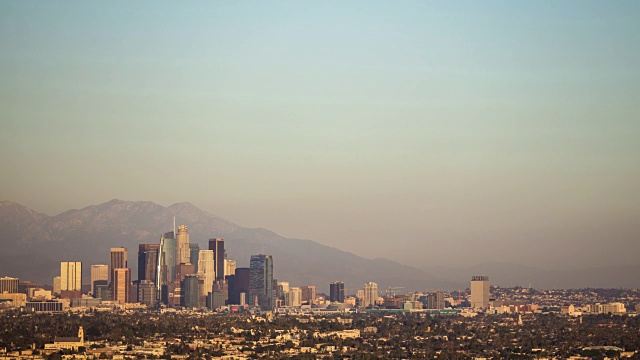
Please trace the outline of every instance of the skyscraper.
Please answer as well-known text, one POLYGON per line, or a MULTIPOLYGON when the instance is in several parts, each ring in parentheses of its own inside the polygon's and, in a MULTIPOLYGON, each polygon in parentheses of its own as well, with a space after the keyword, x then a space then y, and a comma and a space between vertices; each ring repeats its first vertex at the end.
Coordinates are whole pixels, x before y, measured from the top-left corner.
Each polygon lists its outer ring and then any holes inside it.
POLYGON ((115 278, 115 270, 119 268, 128 268, 128 254, 127 249, 123 247, 117 248, 110 248, 111 262, 111 280, 112 286, 115 278))
POLYGON ((235 274, 227 276, 226 278, 228 282, 229 300, 229 304, 242 304, 240 295, 241 293, 248 294, 250 286, 250 268, 235 268, 235 274))
POLYGON ((5 292, 10 293, 18 293, 19 279, 17 278, 8 277, 4 276, 6 277, 0 278, 0 294, 5 292))
POLYGON ((365 283, 364 292, 364 299, 363 306, 366 307, 371 307, 375 306, 376 301, 378 297, 378 295, 377 284, 373 282, 367 282, 369 283, 365 283))
POLYGON ((82 262, 61 262, 60 272, 61 280, 61 291, 81 291, 82 287, 82 262))
POLYGON ((128 303, 130 300, 131 278, 131 269, 127 268, 117 268, 113 270, 114 277, 112 282, 113 294, 113 300, 122 303, 128 303))
POLYGON ((176 242, 174 232, 172 231, 163 234, 160 240, 157 265, 158 265, 156 285, 159 295, 161 292, 162 286, 166 286, 173 281, 175 275, 174 271, 176 260, 176 242))
POLYGON ((185 307, 199 307, 199 288, 198 284, 199 280, 199 276, 195 274, 190 274, 185 276, 181 283, 181 287, 183 291, 183 296, 181 299, 181 305, 185 307))
POLYGON ((250 261, 250 276, 249 299, 249 305, 258 305, 266 310, 273 310, 275 303, 275 293, 273 287, 273 260, 271 255, 252 255, 250 261))
POLYGON ((194 266, 195 272, 197 273, 199 272, 198 267, 199 253, 200 249, 199 248, 199 244, 195 243, 191 243, 189 244, 190 252, 190 261, 194 266))
POLYGON ((209 241, 209 250, 214 250, 214 259, 216 276, 215 279, 218 280, 224 280, 225 272, 225 266, 224 262, 225 256, 224 239, 220 238, 210 238, 209 241))
POLYGON ((138 261, 138 280, 149 280, 153 282, 157 281, 158 258, 158 254, 160 246, 159 244, 139 244, 138 261))
POLYGON ((487 308, 489 305, 490 290, 489 277, 487 276, 473 276, 471 280, 470 288, 471 292, 471 296, 470 301, 472 308, 487 308))
POLYGON ((339 281, 336 281, 330 284, 330 301, 333 302, 344 303, 344 283, 339 281))
POLYGON ((316 293, 316 286, 302 286, 301 289, 301 296, 302 302, 306 302, 310 305, 312 305, 315 303, 316 293))
POLYGON ((106 283, 108 283, 109 272, 108 265, 104 264, 96 264, 91 266, 91 291, 93 296, 96 297, 97 292, 95 287, 97 281, 103 281, 106 283))
POLYGON ((188 229, 186 225, 180 225, 177 232, 176 236, 177 244, 177 251, 176 266, 182 263, 186 264, 190 263, 190 257, 189 236, 188 229))
POLYGON ((200 250, 198 260, 198 272, 204 275, 204 282, 205 294, 212 291, 213 284, 215 280, 214 257, 214 252, 211 250, 200 250))
POLYGON ((235 274, 236 265, 236 261, 235 260, 225 259, 225 278, 227 275, 231 275, 235 274))
POLYGON ((300 287, 291 287, 285 294, 285 305, 291 307, 297 307, 301 306, 303 293, 300 287))

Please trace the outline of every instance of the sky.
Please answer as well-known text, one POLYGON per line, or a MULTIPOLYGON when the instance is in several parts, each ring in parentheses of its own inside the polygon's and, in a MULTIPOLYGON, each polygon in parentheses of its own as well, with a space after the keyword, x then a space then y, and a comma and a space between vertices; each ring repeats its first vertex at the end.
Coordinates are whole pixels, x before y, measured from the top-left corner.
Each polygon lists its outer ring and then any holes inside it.
POLYGON ((384 257, 415 266, 471 266, 487 262, 508 262, 561 269, 639 263, 640 241, 640 2, 636 1, 352 1, 114 2, 80 1, 2 1, 0 11, 0 200, 12 200, 49 215, 111 200, 149 200, 166 206, 185 201, 242 226, 267 228, 286 237, 310 239, 370 258, 384 257))

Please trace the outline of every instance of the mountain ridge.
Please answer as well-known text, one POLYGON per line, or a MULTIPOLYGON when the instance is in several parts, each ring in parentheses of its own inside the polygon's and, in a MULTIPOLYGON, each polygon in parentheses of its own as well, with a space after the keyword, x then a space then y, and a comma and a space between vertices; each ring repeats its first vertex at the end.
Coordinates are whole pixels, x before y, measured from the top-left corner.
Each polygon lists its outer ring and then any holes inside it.
POLYGON ((157 243, 162 233, 171 230, 174 215, 178 220, 177 224, 188 225, 191 243, 198 243, 201 249, 206 249, 208 238, 224 237, 229 259, 237 260, 238 267, 248 266, 250 255, 261 253, 274 255, 274 274, 282 281, 288 281, 294 285, 317 285, 320 291, 327 291, 329 282, 336 280, 344 281, 351 288, 357 288, 367 281, 378 282, 380 288, 400 284, 414 289, 447 288, 457 285, 440 281, 416 268, 385 259, 367 259, 311 240, 291 239, 285 238, 270 230, 262 228, 245 228, 200 209, 188 202, 176 203, 166 207, 149 201, 130 201, 114 199, 103 203, 65 211, 53 216, 41 214, 15 202, 6 201, 0 202, 0 245, 11 250, 6 254, 0 254, 0 273, 49 284, 58 271, 60 261, 84 261, 84 280, 88 279, 91 264, 108 263, 110 247, 125 246, 129 251, 129 265, 136 276, 137 248, 140 243, 157 243), (11 236, 6 236, 6 230, 11 230, 11 236))

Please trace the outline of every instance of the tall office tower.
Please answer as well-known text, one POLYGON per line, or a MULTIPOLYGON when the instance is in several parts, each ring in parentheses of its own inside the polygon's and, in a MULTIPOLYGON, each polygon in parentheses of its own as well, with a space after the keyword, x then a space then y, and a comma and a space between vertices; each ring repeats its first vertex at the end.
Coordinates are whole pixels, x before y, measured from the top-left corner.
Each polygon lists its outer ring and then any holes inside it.
POLYGON ((148 306, 151 307, 155 306, 157 303, 157 292, 156 287, 154 282, 150 280, 137 280, 137 297, 139 302, 148 306))
POLYGON ((189 263, 182 263, 177 266, 176 265, 175 271, 176 275, 175 276, 174 282, 176 286, 180 286, 179 283, 182 282, 187 275, 196 274, 194 270, 195 270, 195 266, 193 264, 189 263))
POLYGON ((97 281, 105 281, 108 283, 109 272, 108 265, 104 264, 97 264, 91 266, 91 293, 95 299, 97 293, 95 286, 97 281))
POLYGON ((290 289, 289 282, 277 282, 276 291, 276 299, 281 300, 285 300, 285 296, 286 294, 289 290, 290 289))
POLYGON ((444 301, 444 291, 439 290, 435 292, 427 295, 426 298, 426 309, 436 309, 440 310, 444 309, 445 306, 444 301))
POLYGON ((235 274, 236 265, 236 261, 235 260, 225 259, 225 276, 235 274))
POLYGON ((139 244, 138 261, 138 280, 149 280, 155 283, 157 279, 157 274, 158 264, 157 264, 160 245, 158 244, 139 244))
POLYGON ((228 281, 229 301, 230 304, 242 304, 241 299, 241 293, 247 294, 249 292, 250 282, 250 268, 236 268, 234 275, 230 275, 226 277, 227 281, 228 281))
POLYGON ((275 293, 273 287, 273 260, 271 255, 252 255, 250 261, 250 276, 249 299, 249 305, 258 305, 266 310, 273 310, 275 303, 275 293))
POLYGON ((180 225, 177 232, 176 237, 177 245, 177 249, 176 266, 182 263, 186 264, 190 263, 190 257, 189 236, 188 229, 186 225, 180 225))
POLYGON ((209 250, 214 250, 214 260, 215 264, 216 280, 224 280, 225 273, 224 260, 225 258, 224 239, 220 238, 210 238, 209 241, 209 250))
POLYGON ((6 277, 0 278, 0 294, 5 292, 10 293, 18 293, 19 279, 17 278, 8 277, 4 276, 6 277))
POLYGON ((336 281, 330 284, 330 301, 333 302, 344 303, 344 283, 339 281, 336 281))
POLYGON ((297 307, 301 306, 302 302, 303 292, 300 287, 291 287, 285 294, 285 305, 291 307, 297 307))
POLYGON ((184 277, 184 280, 181 281, 181 286, 183 293, 181 300, 181 306, 188 307, 190 308, 199 306, 199 276, 195 274, 189 274, 184 277))
POLYGON ((174 232, 163 233, 160 240, 157 265, 158 263, 157 278, 156 282, 158 293, 162 293, 162 287, 167 285, 172 282, 175 276, 176 250, 176 242, 174 232))
POLYGON ((376 305, 376 301, 378 297, 378 288, 376 283, 372 282, 367 282, 369 283, 365 283, 364 292, 364 299, 363 306, 366 307, 372 307, 376 305))
POLYGON ((487 276, 473 276, 470 283, 471 295, 470 302, 472 308, 487 308, 489 305, 490 290, 489 277, 487 276))
MULTIPOLYGON (((128 254, 127 249, 123 247, 117 248, 110 248, 111 264, 110 272, 111 277, 110 281, 112 286, 115 278, 115 270, 121 268, 128 268, 128 254)), ((115 290, 114 293, 115 295, 115 290)))
POLYGON ((214 252, 211 250, 200 250, 197 263, 198 265, 198 273, 204 274, 204 283, 205 295, 212 290, 213 284, 215 280, 214 256, 214 252))
POLYGON ((61 276, 55 276, 53 279, 53 293, 56 294, 60 294, 61 292, 61 276))
POLYGON ((60 272, 61 280, 61 291, 82 291, 82 262, 61 262, 60 272))
POLYGON ((112 271, 114 277, 112 283, 112 289, 113 300, 119 303, 128 303, 130 300, 131 276, 131 269, 127 268, 117 268, 112 271))
POLYGON ((199 271, 198 264, 199 258, 199 254, 200 248, 199 250, 199 245, 195 243, 191 243, 189 244, 190 252, 190 263, 194 265, 194 269, 197 274, 199 271))
POLYGON ((312 305, 315 303, 316 295, 316 286, 303 286, 301 287, 302 297, 302 302, 306 302, 310 305, 312 305))

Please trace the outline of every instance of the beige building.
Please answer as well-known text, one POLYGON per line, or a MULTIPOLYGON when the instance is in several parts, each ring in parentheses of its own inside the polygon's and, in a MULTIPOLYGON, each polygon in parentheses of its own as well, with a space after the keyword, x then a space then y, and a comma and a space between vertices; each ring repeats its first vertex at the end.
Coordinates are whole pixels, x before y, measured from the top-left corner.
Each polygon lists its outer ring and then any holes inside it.
POLYGON ((6 277, 0 278, 0 293, 5 293, 3 292, 12 293, 18 293, 19 279, 17 278, 8 277, 4 276, 6 277))
POLYGON ((377 283, 371 282, 367 282, 369 283, 365 283, 363 296, 364 296, 363 306, 365 307, 374 306, 376 305, 376 301, 378 297, 378 288, 377 283))
POLYGON ((0 293, 0 302, 7 301, 12 302, 10 303, 16 304, 22 302, 26 302, 27 296, 26 294, 20 293, 0 293))
POLYGON ((214 254, 214 250, 199 250, 198 257, 198 273, 202 275, 200 276, 204 281, 203 287, 205 296, 208 292, 212 292, 213 285, 215 280, 215 273, 214 254))
POLYGON ((286 293, 285 291, 285 305, 291 307, 300 307, 302 303, 302 292, 301 288, 295 287, 290 287, 286 293))
POLYGON ((60 294, 61 292, 61 276, 55 276, 53 279, 53 293, 56 294, 60 294))
POLYGON ((82 287, 82 262, 61 262, 60 270, 61 286, 61 291, 81 291, 82 287))
POLYGON ((303 286, 301 287, 302 295, 302 302, 306 302, 310 305, 312 305, 315 303, 316 293, 316 286, 303 286))
POLYGON ((91 266, 91 291, 94 297, 96 293, 95 286, 95 281, 108 281, 109 277, 109 269, 108 265, 104 264, 97 264, 91 266))
POLYGON ((489 308, 490 290, 489 276, 473 276, 471 282, 470 287, 471 293, 470 302, 472 308, 489 308))
POLYGON ((77 351, 79 347, 84 347, 84 334, 82 325, 79 329, 77 337, 56 337, 53 344, 45 344, 45 351, 49 352, 50 350, 57 351, 63 349, 77 351))
POLYGON ((178 265, 182 263, 186 264, 190 264, 190 257, 189 236, 188 229, 186 225, 179 225, 176 236, 176 245, 177 249, 176 264, 174 265, 178 265))
POLYGON ((236 265, 236 261, 234 260, 230 260, 226 259, 224 260, 225 264, 225 276, 228 275, 234 275, 235 273, 236 265))
POLYGON ((118 303, 122 304, 130 302, 131 275, 131 272, 129 268, 116 268, 114 277, 113 286, 113 300, 118 303))
POLYGON ((123 247, 118 248, 111 248, 110 251, 111 262, 110 279, 112 286, 115 278, 115 270, 121 268, 128 268, 128 253, 127 249, 123 247))

